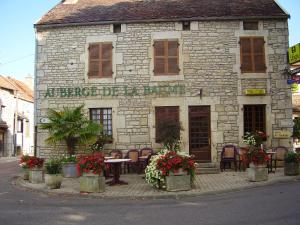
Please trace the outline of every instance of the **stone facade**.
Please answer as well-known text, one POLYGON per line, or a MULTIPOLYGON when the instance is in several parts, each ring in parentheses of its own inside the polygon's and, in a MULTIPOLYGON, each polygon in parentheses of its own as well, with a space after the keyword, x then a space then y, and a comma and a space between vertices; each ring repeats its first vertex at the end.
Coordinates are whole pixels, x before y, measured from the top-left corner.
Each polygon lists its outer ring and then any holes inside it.
MULTIPOLYGON (((125 150, 149 146, 155 149, 161 146, 155 142, 155 106, 180 106, 180 120, 184 130, 181 133, 183 150, 189 152, 188 106, 210 106, 211 146, 211 161, 218 162, 218 153, 225 144, 243 145, 243 104, 266 104, 266 130, 269 135, 267 147, 282 145, 288 147, 292 145, 290 139, 277 139, 273 137, 273 130, 280 129, 292 130, 292 117, 291 90, 286 81, 287 77, 284 72, 287 65, 286 53, 288 46, 288 31, 287 20, 269 20, 259 21, 259 30, 243 30, 242 21, 238 20, 228 21, 197 21, 191 22, 191 30, 183 32, 181 23, 177 22, 145 23, 136 23, 122 24, 122 33, 112 33, 112 25, 67 26, 48 28, 38 28, 37 35, 36 87, 35 91, 36 101, 36 126, 45 117, 49 108, 60 109, 65 106, 72 107, 84 104, 87 114, 89 108, 112 107, 113 141, 107 148, 125 150), (157 39, 169 39, 176 38, 179 42, 179 65, 181 69, 179 75, 173 76, 153 76, 153 41, 157 39), (239 38, 245 36, 264 36, 267 73, 242 74, 240 70, 240 51, 239 38), (88 68, 88 43, 106 41, 113 42, 113 77, 102 79, 89 79, 87 74, 88 68), (246 96, 243 90, 252 88, 265 89, 267 94, 260 96, 246 96), (157 86, 167 86, 171 91, 159 91, 157 86), (80 96, 75 94, 75 87, 80 87, 80 96), (54 95, 49 96, 49 90, 53 91, 54 95)), ((48 156, 52 149, 43 142, 48 134, 38 128, 37 147, 40 156, 48 156)))

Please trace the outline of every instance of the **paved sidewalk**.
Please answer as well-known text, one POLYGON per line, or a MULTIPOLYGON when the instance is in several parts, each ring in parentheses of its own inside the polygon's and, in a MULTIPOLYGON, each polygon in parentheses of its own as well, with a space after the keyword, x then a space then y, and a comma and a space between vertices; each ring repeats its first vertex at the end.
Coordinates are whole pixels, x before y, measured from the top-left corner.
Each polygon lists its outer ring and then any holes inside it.
MULTIPOLYGON (((266 185, 268 185, 279 182, 290 181, 300 179, 300 176, 284 176, 282 168, 277 169, 275 174, 273 173, 269 174, 269 178, 268 181, 262 182, 252 182, 248 181, 246 172, 223 172, 219 174, 205 174, 196 176, 195 186, 191 191, 169 192, 161 190, 157 190, 153 188, 144 180, 142 175, 130 174, 122 174, 121 179, 128 182, 128 185, 112 186, 106 186, 106 189, 104 193, 92 193, 87 195, 92 196, 111 198, 153 198, 193 196, 205 194, 213 194, 234 191, 266 185)), ((43 184, 32 184, 24 180, 20 177, 17 181, 17 185, 27 188, 49 193, 55 193, 79 195, 79 179, 71 178, 64 178, 61 189, 50 190, 43 184)))
POLYGON ((0 157, 0 163, 5 163, 9 162, 18 161, 19 159, 19 157, 0 157))

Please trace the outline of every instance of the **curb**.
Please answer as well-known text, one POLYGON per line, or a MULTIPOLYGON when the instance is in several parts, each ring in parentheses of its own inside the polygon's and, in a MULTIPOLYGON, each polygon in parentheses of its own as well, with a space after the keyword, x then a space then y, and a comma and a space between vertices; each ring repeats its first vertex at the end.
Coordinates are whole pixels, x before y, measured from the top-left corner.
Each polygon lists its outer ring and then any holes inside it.
POLYGON ((23 180, 21 176, 17 176, 12 178, 12 183, 16 186, 25 190, 50 195, 69 197, 95 198, 103 199, 120 200, 143 200, 147 199, 151 200, 164 199, 180 199, 184 198, 205 196, 218 195, 229 193, 240 192, 238 191, 248 190, 265 186, 269 186, 275 184, 292 182, 296 182, 300 181, 300 176, 296 176, 286 177, 280 179, 272 180, 267 182, 254 182, 246 186, 234 187, 230 189, 219 190, 200 192, 202 191, 190 193, 185 192, 177 193, 177 194, 166 192, 165 194, 144 196, 134 196, 130 195, 114 196, 102 196, 97 193, 93 193, 87 194, 89 193, 82 194, 78 192, 74 192, 54 191, 50 189, 37 187, 33 187, 23 180))

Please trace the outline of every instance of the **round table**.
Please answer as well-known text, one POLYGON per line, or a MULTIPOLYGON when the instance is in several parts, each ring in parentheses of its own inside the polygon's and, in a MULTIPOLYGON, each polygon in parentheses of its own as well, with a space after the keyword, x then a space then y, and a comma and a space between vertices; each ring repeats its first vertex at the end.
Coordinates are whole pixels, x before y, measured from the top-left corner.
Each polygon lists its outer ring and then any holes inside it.
POLYGON ((120 180, 121 164, 124 162, 128 162, 132 160, 130 159, 108 159, 104 161, 107 164, 111 165, 112 169, 113 177, 111 181, 105 182, 111 186, 119 184, 120 185, 124 184, 128 184, 127 182, 120 180))

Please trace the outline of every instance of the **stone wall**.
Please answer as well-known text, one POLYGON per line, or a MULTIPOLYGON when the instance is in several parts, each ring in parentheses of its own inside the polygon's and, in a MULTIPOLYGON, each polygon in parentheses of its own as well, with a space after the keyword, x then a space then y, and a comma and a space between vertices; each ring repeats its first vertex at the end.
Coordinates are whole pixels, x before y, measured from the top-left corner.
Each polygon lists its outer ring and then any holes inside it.
MULTIPOLYGON (((184 129, 182 133, 183 150, 188 151, 189 147, 188 130, 188 106, 195 105, 211 105, 211 139, 212 161, 217 161, 217 152, 226 144, 242 145, 243 127, 243 104, 266 104, 267 118, 267 132, 270 136, 268 143, 268 147, 280 145, 291 146, 290 139, 281 140, 272 138, 272 130, 284 128, 291 131, 292 125, 291 91, 286 82, 284 70, 287 65, 286 58, 286 52, 288 45, 288 30, 286 21, 267 20, 259 22, 259 31, 243 31, 242 26, 242 21, 207 21, 191 22, 191 31, 182 31, 181 24, 174 22, 167 23, 127 24, 122 24, 122 33, 112 34, 112 25, 79 26, 41 29, 37 31, 36 96, 36 124, 40 124, 40 119, 46 116, 48 108, 60 109, 64 106, 73 107, 85 103, 86 113, 90 107, 113 107, 113 134, 114 142, 106 148, 125 150, 150 146, 154 148, 160 147, 155 141, 155 106, 180 106, 180 120, 184 129), (179 76, 161 77, 153 76, 153 39, 177 38, 180 44, 179 50, 180 72, 179 76), (240 74, 240 55, 239 36, 264 36, 266 43, 266 50, 267 72, 263 74, 240 74), (113 42, 113 78, 103 79, 88 79, 87 75, 88 63, 88 43, 107 41, 113 42), (116 96, 105 96, 101 95, 80 97, 45 97, 47 88, 67 87, 90 87, 94 85, 100 88, 99 93, 105 87, 109 88, 116 87, 121 92, 116 96), (148 95, 143 95, 143 86, 157 86, 159 85, 185 85, 185 93, 181 92, 167 94, 154 92, 148 95), (248 88, 261 88, 266 89, 266 96, 245 96, 243 90, 248 88), (128 86, 130 90, 124 91, 123 86, 128 86), (134 85, 138 90, 133 90, 134 85)), ((44 145, 44 140, 47 135, 44 131, 38 130, 37 146, 40 154, 44 156, 50 154, 50 148, 44 145)))

